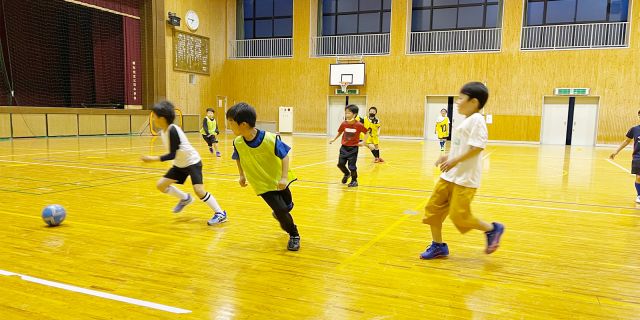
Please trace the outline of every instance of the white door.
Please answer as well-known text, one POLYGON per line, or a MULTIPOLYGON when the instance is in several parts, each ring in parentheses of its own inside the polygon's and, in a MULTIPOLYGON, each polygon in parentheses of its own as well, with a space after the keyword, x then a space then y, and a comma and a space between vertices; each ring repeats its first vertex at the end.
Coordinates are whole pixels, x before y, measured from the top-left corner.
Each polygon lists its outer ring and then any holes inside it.
POLYGON ((340 125, 344 120, 344 111, 346 104, 346 96, 330 96, 328 102, 327 125, 327 136, 334 137, 337 133, 340 125))
POLYGON ((541 144, 564 145, 566 142, 566 136, 568 113, 569 97, 546 97, 544 100, 542 121, 541 144))
POLYGON ((358 115, 362 118, 366 117, 368 113, 368 107, 366 101, 366 96, 349 96, 349 104, 353 104, 358 106, 359 110, 358 115))
POLYGON ((448 109, 448 97, 436 96, 430 96, 426 98, 425 116, 424 135, 424 139, 429 140, 438 140, 437 136, 435 132, 435 127, 436 121, 442 109, 448 109))
POLYGON ((597 97, 577 97, 576 99, 574 113, 572 139, 571 145, 580 146, 594 146, 596 138, 597 119, 598 107, 599 102, 597 97))

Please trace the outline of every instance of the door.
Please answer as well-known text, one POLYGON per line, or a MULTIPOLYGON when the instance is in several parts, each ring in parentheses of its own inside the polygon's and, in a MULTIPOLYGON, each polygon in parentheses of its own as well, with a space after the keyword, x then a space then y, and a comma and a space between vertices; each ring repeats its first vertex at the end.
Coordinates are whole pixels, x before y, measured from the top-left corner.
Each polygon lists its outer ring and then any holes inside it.
POLYGON ((444 96, 430 96, 426 98, 425 116, 424 135, 424 139, 429 140, 438 140, 437 135, 435 132, 435 126, 437 118, 440 116, 440 111, 444 109, 448 110, 448 97, 444 96))
POLYGON ((425 115, 424 138, 428 140, 438 140, 435 131, 435 127, 436 121, 439 116, 442 109, 446 109, 448 117, 450 121, 450 125, 449 140, 453 132, 453 129, 460 125, 460 124, 465 117, 458 113, 457 107, 454 96, 428 96, 427 99, 425 111, 425 115))
POLYGON ((365 118, 366 117, 368 113, 368 109, 365 96, 350 96, 349 95, 347 104, 353 104, 358 106, 359 110, 358 114, 361 118, 365 118))
POLYGON ((366 96, 330 96, 328 100, 327 127, 327 135, 333 138, 336 134, 340 125, 344 120, 345 107, 349 104, 353 104, 357 105, 359 109, 358 113, 360 117, 365 117, 367 114, 366 96))
POLYGON ((573 121, 573 131, 571 145, 582 146, 594 146, 596 141, 597 119, 598 107, 599 99, 596 97, 584 97, 580 98, 578 97, 575 101, 575 105, 573 121))
POLYGON ((327 135, 331 137, 335 136, 337 134, 339 126, 344 120, 344 111, 346 104, 346 96, 330 96, 328 104, 327 123, 327 135))
POLYGON ((566 144, 567 122, 569 110, 569 97, 546 97, 544 100, 542 126, 541 135, 542 133, 541 144, 562 145, 566 144))
POLYGON ((597 119, 599 97, 547 97, 544 99, 541 136, 541 144, 585 146, 594 146, 596 141, 597 119))

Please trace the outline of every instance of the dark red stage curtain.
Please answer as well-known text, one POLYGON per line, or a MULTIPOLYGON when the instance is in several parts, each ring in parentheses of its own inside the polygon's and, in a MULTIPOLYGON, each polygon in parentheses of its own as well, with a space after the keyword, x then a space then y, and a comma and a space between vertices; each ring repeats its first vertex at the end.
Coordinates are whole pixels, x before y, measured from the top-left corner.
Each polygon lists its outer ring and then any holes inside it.
POLYGON ((96 6, 107 9, 113 10, 138 17, 140 16, 140 12, 141 0, 74 0, 76 1, 96 6))
POLYGON ((141 41, 140 37, 141 33, 141 25, 140 20, 127 17, 123 17, 124 50, 125 50, 124 58, 125 84, 125 105, 142 105, 142 82, 143 78, 141 56, 141 41))
POLYGON ((112 103, 124 103, 124 46, 122 24, 122 16, 116 15, 101 11, 93 10, 93 46, 92 50, 94 63, 95 87, 95 103, 99 104, 112 103))

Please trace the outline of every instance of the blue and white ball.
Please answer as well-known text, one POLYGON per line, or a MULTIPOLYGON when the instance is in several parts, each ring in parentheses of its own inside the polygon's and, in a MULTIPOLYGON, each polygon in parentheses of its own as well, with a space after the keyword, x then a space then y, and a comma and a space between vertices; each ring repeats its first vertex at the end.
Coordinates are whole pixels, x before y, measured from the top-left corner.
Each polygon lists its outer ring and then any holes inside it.
POLYGON ((49 205, 43 209, 42 214, 42 219, 50 226, 58 226, 63 222, 66 217, 66 210, 62 206, 58 205, 49 205))

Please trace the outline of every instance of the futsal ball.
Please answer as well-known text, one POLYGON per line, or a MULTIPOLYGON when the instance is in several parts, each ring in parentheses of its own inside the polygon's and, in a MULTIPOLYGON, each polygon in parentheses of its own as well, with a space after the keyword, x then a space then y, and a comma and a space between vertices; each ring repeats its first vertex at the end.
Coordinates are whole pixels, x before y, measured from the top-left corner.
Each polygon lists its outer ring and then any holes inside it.
POLYGON ((62 206, 58 205, 49 205, 43 209, 42 214, 42 219, 50 226, 58 226, 63 222, 66 217, 66 211, 62 206))

